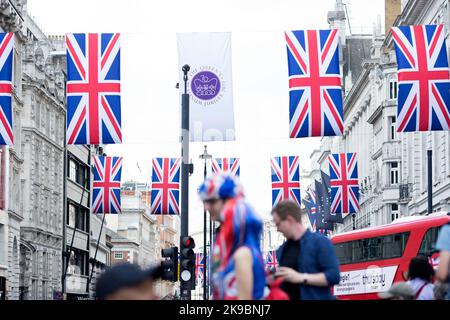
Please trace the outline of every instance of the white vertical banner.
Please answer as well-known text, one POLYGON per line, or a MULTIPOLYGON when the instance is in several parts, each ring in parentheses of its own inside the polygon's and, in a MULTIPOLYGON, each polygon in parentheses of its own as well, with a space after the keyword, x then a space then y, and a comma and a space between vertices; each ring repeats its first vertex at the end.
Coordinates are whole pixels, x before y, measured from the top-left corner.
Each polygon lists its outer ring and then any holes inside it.
POLYGON ((188 73, 187 91, 190 96, 190 141, 226 141, 235 140, 232 82, 231 53, 231 32, 224 33, 182 33, 177 35, 180 77, 180 91, 184 94, 184 84, 182 66, 187 64, 191 67, 188 73))

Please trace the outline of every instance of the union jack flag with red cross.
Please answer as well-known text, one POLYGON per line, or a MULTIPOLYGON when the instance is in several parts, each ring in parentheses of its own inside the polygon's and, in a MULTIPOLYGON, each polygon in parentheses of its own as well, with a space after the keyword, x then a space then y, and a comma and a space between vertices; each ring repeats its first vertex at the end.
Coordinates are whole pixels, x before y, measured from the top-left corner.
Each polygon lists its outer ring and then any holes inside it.
POLYGON ((99 214, 101 213, 105 214, 110 213, 121 213, 121 204, 120 191, 121 183, 122 157, 114 157, 94 156, 94 172, 92 205, 93 213, 99 214))
POLYGON ((121 121, 120 68, 120 37, 118 33, 112 34, 66 34, 67 56, 67 144, 113 144, 122 142, 121 121))
POLYGON ((238 158, 214 158, 211 163, 212 171, 213 174, 224 172, 230 173, 232 175, 239 177, 240 173, 240 159, 238 158))
POLYGON ((398 67, 398 109, 397 132, 423 131, 450 130, 450 74, 445 42, 445 33, 443 25, 421 25, 419 26, 401 26, 392 28, 392 36, 394 40, 398 67))
POLYGON ((278 261, 276 255, 276 250, 271 250, 266 253, 266 257, 265 263, 267 271, 276 270, 278 266, 278 261))
POLYGON ((204 257, 203 253, 196 253, 196 262, 195 266, 196 278, 199 282, 202 282, 204 278, 204 257))
POLYGON ((181 159, 179 158, 153 158, 151 200, 151 214, 179 214, 180 212, 179 204, 181 159))
POLYGON ((290 138, 325 136, 340 136, 343 132, 343 106, 338 47, 339 42, 337 30, 309 30, 289 31, 285 32, 287 47, 289 78, 289 86, 290 104, 289 108, 290 124, 290 138))
POLYGON ((330 173, 331 195, 331 213, 355 213, 360 210, 359 199, 359 189, 356 153, 342 153, 338 154, 332 154, 328 156, 330 173))
POLYGON ((275 157, 271 158, 272 184, 272 204, 273 208, 279 201, 290 199, 300 205, 301 201, 300 194, 300 177, 299 156, 283 156, 281 157, 275 157))
POLYGON ((8 145, 12 146, 14 143, 12 119, 12 79, 13 63, 14 33, 0 33, 0 145, 8 145))

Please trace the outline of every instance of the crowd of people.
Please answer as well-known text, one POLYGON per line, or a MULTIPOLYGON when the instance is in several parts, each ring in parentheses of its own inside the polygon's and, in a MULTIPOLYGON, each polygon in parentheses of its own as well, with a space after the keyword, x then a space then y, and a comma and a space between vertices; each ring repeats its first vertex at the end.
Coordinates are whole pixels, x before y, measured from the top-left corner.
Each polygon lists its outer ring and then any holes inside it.
MULTIPOLYGON (((288 200, 279 202, 272 210, 271 214, 278 231, 283 234, 286 240, 277 251, 279 266, 274 274, 268 273, 265 269, 264 261, 260 245, 263 223, 260 217, 246 200, 243 189, 237 178, 228 174, 217 174, 206 179, 199 188, 199 195, 212 219, 220 224, 216 236, 211 258, 211 271, 212 299, 217 300, 333 300, 332 287, 340 282, 339 264, 332 242, 322 234, 312 232, 302 224, 305 214, 295 202, 288 200)), ((441 228, 435 249, 440 251, 439 267, 436 273, 426 257, 418 256, 411 260, 407 274, 407 281, 394 283, 388 291, 379 294, 380 298, 394 300, 419 300, 450 299, 449 280, 450 254, 450 223, 441 228)), ((154 290, 154 283, 162 276, 161 266, 143 271, 138 265, 122 264, 111 267, 98 279, 96 298, 107 300, 146 300, 159 299, 154 290)))

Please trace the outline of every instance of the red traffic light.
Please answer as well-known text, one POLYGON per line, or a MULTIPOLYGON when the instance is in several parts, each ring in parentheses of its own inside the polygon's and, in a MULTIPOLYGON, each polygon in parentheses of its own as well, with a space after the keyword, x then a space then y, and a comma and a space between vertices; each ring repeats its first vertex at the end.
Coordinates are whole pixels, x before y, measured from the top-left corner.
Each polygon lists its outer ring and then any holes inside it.
POLYGON ((193 238, 189 236, 186 236, 181 238, 181 247, 187 248, 191 248, 191 249, 195 248, 195 242, 193 238))

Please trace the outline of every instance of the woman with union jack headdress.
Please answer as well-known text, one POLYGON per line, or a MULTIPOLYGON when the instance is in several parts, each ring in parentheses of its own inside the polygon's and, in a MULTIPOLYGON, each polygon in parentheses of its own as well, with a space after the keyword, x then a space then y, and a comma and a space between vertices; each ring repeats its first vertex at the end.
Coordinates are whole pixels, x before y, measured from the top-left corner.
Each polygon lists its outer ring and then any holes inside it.
POLYGON ((220 300, 233 300, 238 299, 245 300, 264 299, 265 278, 264 263, 260 246, 260 242, 262 230, 262 220, 245 200, 242 188, 236 177, 223 173, 212 176, 204 181, 199 189, 199 195, 210 215, 212 220, 219 221, 221 225, 217 234, 211 258, 213 299, 220 300))

